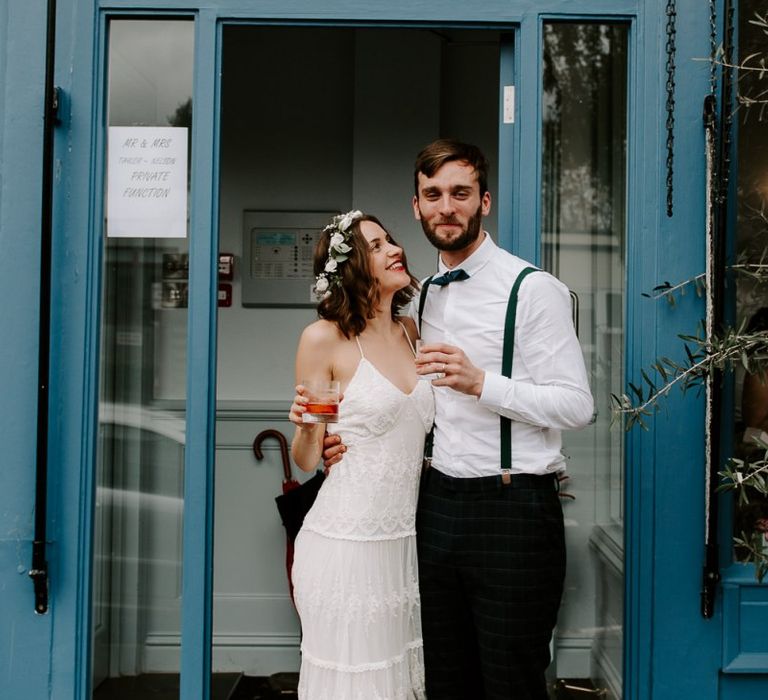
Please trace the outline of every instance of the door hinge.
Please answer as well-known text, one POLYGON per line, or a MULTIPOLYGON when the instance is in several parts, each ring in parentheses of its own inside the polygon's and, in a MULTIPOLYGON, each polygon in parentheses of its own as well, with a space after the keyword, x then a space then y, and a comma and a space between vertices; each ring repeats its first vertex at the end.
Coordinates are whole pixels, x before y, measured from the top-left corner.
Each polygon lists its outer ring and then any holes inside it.
POLYGON ((35 540, 33 544, 32 568, 27 572, 33 582, 34 594, 34 607, 35 613, 42 615, 48 611, 49 601, 49 589, 48 566, 45 556, 45 542, 35 540))
POLYGON ((58 115, 60 104, 60 95, 61 89, 58 87, 54 87, 52 91, 51 99, 51 103, 49 106, 50 111, 50 115, 54 122, 59 123, 58 115))

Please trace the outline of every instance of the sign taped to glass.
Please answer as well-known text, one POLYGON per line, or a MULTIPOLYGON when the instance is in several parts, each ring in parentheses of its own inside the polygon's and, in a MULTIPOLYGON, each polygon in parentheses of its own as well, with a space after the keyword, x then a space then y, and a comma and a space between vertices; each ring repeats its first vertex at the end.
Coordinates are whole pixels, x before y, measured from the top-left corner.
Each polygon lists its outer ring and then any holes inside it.
POLYGON ((185 238, 187 230, 187 157, 188 129, 184 127, 109 127, 108 154, 107 237, 185 238))

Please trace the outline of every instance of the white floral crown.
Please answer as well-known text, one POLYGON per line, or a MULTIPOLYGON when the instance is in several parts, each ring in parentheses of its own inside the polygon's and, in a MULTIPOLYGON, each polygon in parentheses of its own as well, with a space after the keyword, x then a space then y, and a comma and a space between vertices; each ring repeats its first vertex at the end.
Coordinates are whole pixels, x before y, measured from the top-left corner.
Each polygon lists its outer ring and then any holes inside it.
POLYGON ((359 210, 353 210, 343 214, 335 216, 327 226, 323 229, 322 234, 328 233, 330 237, 327 259, 323 271, 317 275, 314 287, 314 293, 318 299, 323 299, 330 295, 332 286, 341 286, 341 276, 337 266, 347 260, 352 249, 347 243, 352 234, 350 230, 351 226, 365 215, 359 210))

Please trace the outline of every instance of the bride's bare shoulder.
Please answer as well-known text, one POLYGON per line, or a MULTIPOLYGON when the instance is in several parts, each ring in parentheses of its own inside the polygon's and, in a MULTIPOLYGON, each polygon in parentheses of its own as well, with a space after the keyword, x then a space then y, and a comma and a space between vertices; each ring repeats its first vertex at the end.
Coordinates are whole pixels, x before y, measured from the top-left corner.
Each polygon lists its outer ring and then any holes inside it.
POLYGON ((301 334, 300 344, 315 349, 330 348, 343 342, 346 340, 337 325, 330 321, 321 319, 308 325, 301 334))

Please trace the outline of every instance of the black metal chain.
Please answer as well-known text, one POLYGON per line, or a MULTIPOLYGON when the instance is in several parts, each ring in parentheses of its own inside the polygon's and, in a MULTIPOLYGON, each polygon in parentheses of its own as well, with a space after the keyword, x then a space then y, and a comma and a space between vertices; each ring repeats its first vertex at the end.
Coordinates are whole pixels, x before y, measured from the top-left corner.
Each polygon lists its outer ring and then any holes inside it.
POLYGON ((722 129, 721 136, 722 140, 718 200, 721 205, 725 203, 728 196, 732 145, 733 97, 733 72, 734 6, 733 2, 726 0, 724 11, 724 35, 722 61, 722 98, 723 102, 722 117, 722 129))
POLYGON ((717 4, 716 0, 710 0, 709 4, 710 14, 710 95, 716 100, 717 80, 717 59, 718 55, 717 38, 717 4))
POLYGON ((667 20, 666 27, 666 89, 667 93, 666 104, 666 186, 666 210, 668 218, 673 215, 674 148, 675 100, 675 77, 676 37, 676 0, 667 0, 666 13, 667 20))
MULTIPOLYGON (((718 39, 717 15, 718 0, 709 0, 710 18, 710 74, 709 78, 710 88, 708 106, 713 122, 713 133, 717 134, 718 106, 718 60, 719 56, 718 39)), ((719 200, 719 189, 717 184, 719 180, 719 165, 718 160, 713 154, 713 161, 711 165, 712 172, 711 191, 711 200, 713 204, 719 200)))

